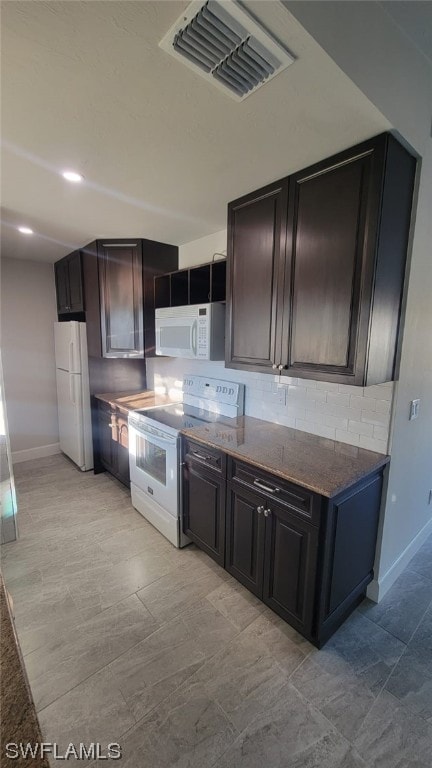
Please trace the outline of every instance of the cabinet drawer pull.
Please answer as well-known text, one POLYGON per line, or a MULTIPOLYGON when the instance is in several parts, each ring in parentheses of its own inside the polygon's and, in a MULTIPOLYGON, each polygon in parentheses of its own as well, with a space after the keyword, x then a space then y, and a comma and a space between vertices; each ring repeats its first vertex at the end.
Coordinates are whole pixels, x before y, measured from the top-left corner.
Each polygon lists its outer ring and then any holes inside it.
POLYGON ((258 514, 264 513, 265 515, 265 507, 260 505, 260 506, 257 507, 257 510, 258 514))
POLYGON ((280 489, 276 487, 272 487, 268 486, 263 483, 258 479, 254 479, 254 485, 262 490, 273 494, 281 492, 280 491, 280 489))
POLYGON ((264 515, 266 518, 270 516, 271 516, 271 510, 269 507, 268 509, 264 509, 264 515))
POLYGON ((212 457, 210 456, 206 456, 197 452, 192 451, 191 453, 192 455, 193 456, 203 461, 207 461, 211 460, 212 457))

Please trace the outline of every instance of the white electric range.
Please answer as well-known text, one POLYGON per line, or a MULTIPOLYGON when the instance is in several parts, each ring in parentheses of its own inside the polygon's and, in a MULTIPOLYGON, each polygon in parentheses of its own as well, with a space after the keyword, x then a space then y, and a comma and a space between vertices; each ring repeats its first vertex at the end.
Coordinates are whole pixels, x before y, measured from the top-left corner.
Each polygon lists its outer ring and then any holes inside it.
POLYGON ((183 381, 183 402, 143 411, 137 410, 129 413, 129 454, 132 504, 140 513, 177 547, 182 547, 191 542, 182 530, 181 463, 180 433, 182 429, 216 421, 233 425, 236 419, 244 413, 244 385, 232 382, 192 375, 185 375, 183 381))

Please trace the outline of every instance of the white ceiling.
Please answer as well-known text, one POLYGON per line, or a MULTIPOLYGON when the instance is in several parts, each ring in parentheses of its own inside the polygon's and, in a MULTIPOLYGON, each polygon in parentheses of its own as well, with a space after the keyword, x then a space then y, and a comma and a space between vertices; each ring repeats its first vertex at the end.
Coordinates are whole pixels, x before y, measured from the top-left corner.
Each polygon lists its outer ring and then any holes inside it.
POLYGON ((52 261, 97 237, 146 237, 180 245, 225 227, 227 201, 390 127, 388 122, 277 0, 248 3, 255 14, 297 58, 295 63, 242 103, 235 102, 158 48, 158 42, 188 3, 179 1, 21 2, 2 2, 3 113, 2 190, 2 251, 5 256, 52 261), (73 186, 58 176, 65 167, 83 172, 86 184, 73 186), (35 236, 26 238, 15 230, 20 223, 34 228, 35 236))
POLYGON ((429 0, 382 0, 380 4, 422 53, 432 62, 432 2, 429 0))

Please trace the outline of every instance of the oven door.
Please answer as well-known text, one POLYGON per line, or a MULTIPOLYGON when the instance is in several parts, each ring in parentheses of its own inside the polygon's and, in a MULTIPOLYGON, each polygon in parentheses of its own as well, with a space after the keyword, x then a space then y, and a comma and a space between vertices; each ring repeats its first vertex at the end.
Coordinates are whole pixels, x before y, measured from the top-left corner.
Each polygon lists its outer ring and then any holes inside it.
POLYGON ((197 358, 197 319, 190 316, 174 318, 156 318, 156 354, 167 356, 187 358, 197 358))
POLYGON ((172 515, 177 518, 180 514, 179 493, 179 454, 177 437, 149 424, 139 423, 129 416, 129 449, 130 479, 138 488, 172 515))

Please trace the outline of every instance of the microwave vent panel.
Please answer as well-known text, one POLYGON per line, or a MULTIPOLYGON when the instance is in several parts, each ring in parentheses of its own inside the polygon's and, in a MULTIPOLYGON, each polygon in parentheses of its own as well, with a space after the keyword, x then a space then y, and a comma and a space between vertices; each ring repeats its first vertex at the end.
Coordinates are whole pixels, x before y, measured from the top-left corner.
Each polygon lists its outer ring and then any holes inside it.
POLYGON ((194 0, 167 33, 159 44, 163 49, 238 101, 242 101, 293 63, 294 57, 273 38, 247 11, 237 0, 194 0))

